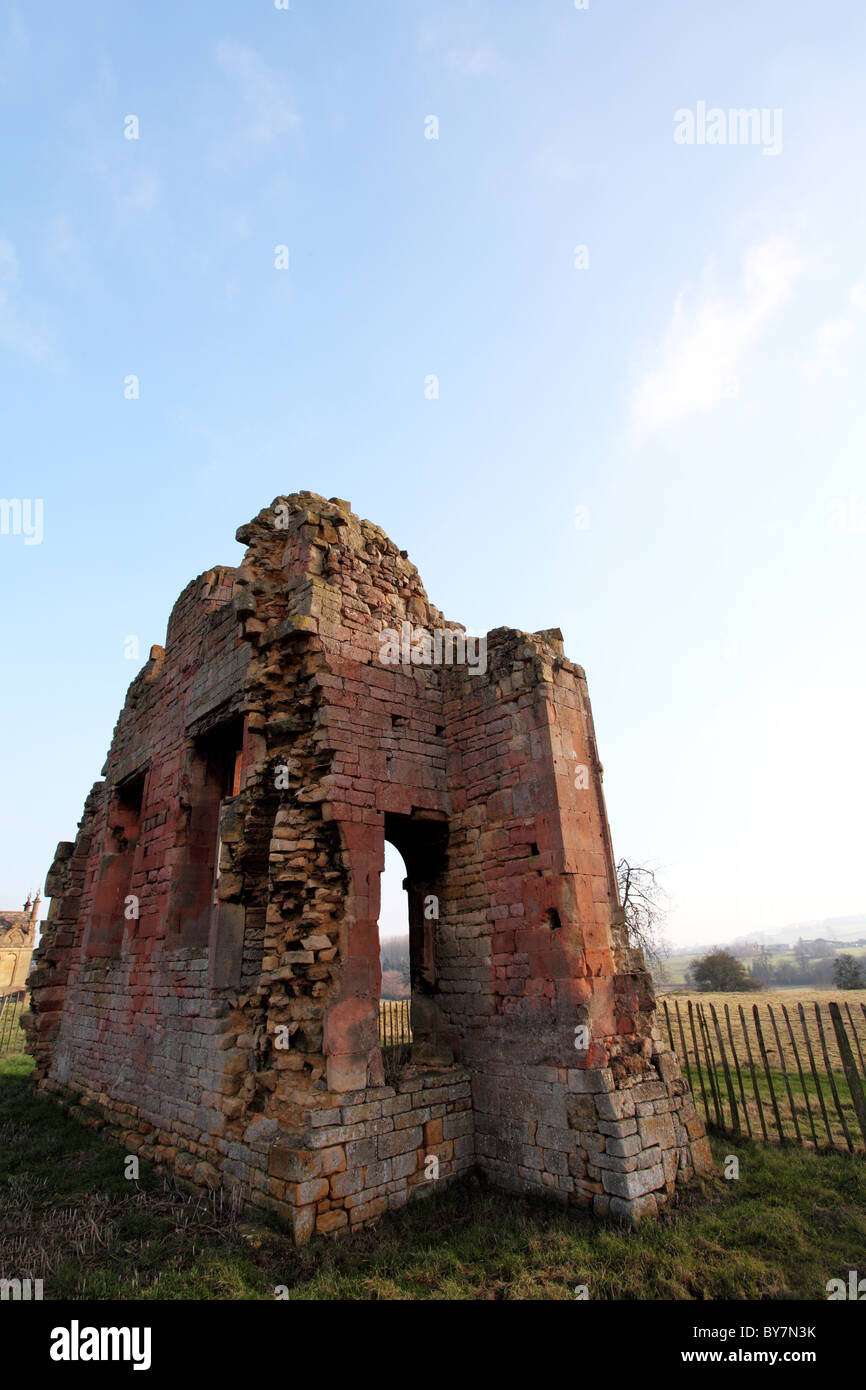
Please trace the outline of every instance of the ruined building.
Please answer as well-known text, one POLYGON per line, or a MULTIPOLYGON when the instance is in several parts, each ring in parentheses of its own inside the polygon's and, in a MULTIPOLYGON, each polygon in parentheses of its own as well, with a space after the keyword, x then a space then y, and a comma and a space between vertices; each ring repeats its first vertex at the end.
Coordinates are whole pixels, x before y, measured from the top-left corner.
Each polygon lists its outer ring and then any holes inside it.
POLYGON ((474 1167, 498 1186, 629 1218, 658 1210, 679 1182, 710 1163, 707 1140, 677 1063, 655 1024, 652 982, 623 925, 584 672, 564 657, 560 633, 497 629, 475 645, 432 606, 407 555, 343 501, 302 493, 278 500, 236 534, 248 548, 240 568, 215 568, 189 584, 174 606, 165 640, 130 687, 103 773, 87 798, 76 841, 60 845, 45 888, 53 900, 36 962, 28 1030, 42 1089, 72 1100, 95 1123, 107 1123, 127 1150, 144 1153, 198 1184, 222 1184, 288 1220, 297 1240, 362 1224, 474 1167), (405 860, 410 924, 413 1047, 407 1064, 386 1085, 379 1039, 379 884, 387 838, 405 860))

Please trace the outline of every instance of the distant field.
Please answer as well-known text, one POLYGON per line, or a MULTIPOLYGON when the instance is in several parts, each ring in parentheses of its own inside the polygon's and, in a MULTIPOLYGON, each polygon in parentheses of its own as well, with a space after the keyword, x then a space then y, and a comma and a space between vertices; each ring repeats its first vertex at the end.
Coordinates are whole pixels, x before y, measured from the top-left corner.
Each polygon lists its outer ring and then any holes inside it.
POLYGON ((866 1003, 866 990, 841 990, 837 988, 818 988, 795 986, 789 986, 756 991, 710 992, 705 993, 691 988, 681 986, 673 990, 664 986, 656 986, 656 993, 660 999, 678 997, 681 1002, 685 999, 714 1003, 718 1007, 727 1003, 729 1007, 771 1003, 775 1005, 785 1004, 790 1009, 792 1000, 796 1002, 827 1004, 832 1001, 851 1004, 853 1012, 853 1003, 866 1003))
MULTIPOLYGON (((758 1004, 771 1066, 778 1060, 778 1050, 773 1029, 765 1023, 767 1005, 771 1006, 779 1029, 783 1060, 787 1066, 796 1066, 796 1061, 782 1010, 787 1009, 798 1050, 802 1053, 805 1044, 796 1005, 803 1003, 805 1010, 808 1035, 816 1055, 820 1055, 821 1045, 814 1009, 816 1003, 821 1006, 826 1041, 833 1069, 842 1069, 833 1031, 827 1020, 827 1005, 832 1001, 839 1003, 844 1015, 848 1006, 856 1028, 856 1033, 866 1055, 866 1021, 862 1006, 866 1004, 866 990, 855 991, 782 988, 770 991, 740 992, 690 992, 667 996, 668 1009, 673 1019, 675 1001, 679 1002, 680 1012, 685 1023, 688 1000, 700 1002, 707 1011, 712 1004, 722 1024, 726 1042, 727 1038, 725 1007, 729 1010, 734 1040, 738 1047, 743 1040, 739 1009, 751 1020, 753 1006, 758 1004)), ((662 1013, 665 999, 662 995, 662 1013)))
MULTIPOLYGON (((685 972, 690 963, 700 957, 701 952, 673 955, 665 960, 661 972, 654 971, 658 992, 674 987, 685 987, 685 972)), ((866 959, 866 947, 850 947, 843 943, 838 944, 838 954, 849 954, 859 959, 866 959)), ((791 963, 792 957, 791 952, 771 952, 764 959, 775 966, 783 962, 791 963)), ((734 948, 730 948, 732 953, 749 966, 753 958, 738 953, 734 948)))

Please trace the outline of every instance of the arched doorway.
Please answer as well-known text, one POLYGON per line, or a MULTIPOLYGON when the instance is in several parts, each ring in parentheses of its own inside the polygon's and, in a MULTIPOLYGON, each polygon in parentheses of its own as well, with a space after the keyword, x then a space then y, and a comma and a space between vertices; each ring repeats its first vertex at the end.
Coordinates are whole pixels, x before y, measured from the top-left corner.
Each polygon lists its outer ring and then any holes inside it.
POLYGON ((410 1060, 412 1036, 411 1031, 411 986, 409 921, 407 895, 407 869, 401 854, 393 844, 386 840, 384 850, 384 868, 380 882, 379 939, 381 978, 379 1009, 379 1038, 386 1081, 392 1079, 395 1073, 410 1060))
POLYGON ((383 968, 383 991, 380 1006, 380 1044, 383 1050, 383 1064, 390 1073, 406 1063, 442 1062, 453 1059, 450 1050, 444 1047, 439 1024, 436 933, 440 917, 440 881, 445 865, 448 830, 445 816, 385 814, 386 851, 380 912, 380 956, 383 968), (394 971, 409 975, 404 999, 388 1000, 385 992, 398 993, 394 971), (388 955, 388 941, 398 941, 401 935, 407 938, 403 952, 398 948, 388 955), (401 888, 405 901, 401 906, 394 885, 402 867, 401 888), (385 969, 389 958, 395 970, 385 969), (409 966, 405 972, 400 954, 409 966))

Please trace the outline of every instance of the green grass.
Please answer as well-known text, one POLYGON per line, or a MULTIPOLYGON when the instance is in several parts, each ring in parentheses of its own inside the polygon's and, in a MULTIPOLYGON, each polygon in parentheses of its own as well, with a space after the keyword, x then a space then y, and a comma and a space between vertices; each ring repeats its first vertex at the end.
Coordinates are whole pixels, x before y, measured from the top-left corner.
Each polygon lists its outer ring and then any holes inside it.
MULTIPOLYGON (((805 1090, 798 1073, 788 1071, 787 1080, 781 1070, 771 1068, 772 1094, 763 1066, 756 1068, 757 1090, 769 1139, 776 1142, 779 1137, 773 1093, 782 1123, 783 1138, 792 1143, 813 1144, 812 1127, 813 1122, 819 1148, 825 1148, 829 1143, 846 1152, 848 1146, 827 1075, 819 1076, 824 1106, 822 1110, 818 1089, 811 1073, 804 1074, 805 1090), (789 1086, 800 1131, 799 1140, 792 1117, 789 1086), (829 1141, 825 1113, 830 1129, 829 1141)), ((719 1063, 713 1070, 702 1064, 703 1090, 698 1069, 691 1061, 683 1070, 702 1115, 706 1118, 704 1095, 708 1104, 710 1122, 716 1124, 716 1109, 711 1082, 714 1074, 725 1130, 733 1129, 730 1103, 724 1069, 719 1063)), ((851 1140, 862 1162, 864 1155, 864 1140, 845 1075, 833 1074, 836 1092, 851 1140)), ((762 1139, 763 1134, 751 1071, 741 1066, 741 1076, 753 1135, 762 1139)), ((740 1088, 734 1066, 729 1067, 741 1132, 747 1132, 740 1088)))
POLYGON ((216 1197, 191 1197, 144 1163, 139 1183, 124 1180, 122 1151, 33 1091, 28 1057, 0 1061, 0 1269, 5 1277, 42 1277, 46 1298, 145 1299, 273 1299, 276 1285, 287 1285, 291 1299, 573 1299, 576 1284, 587 1284, 591 1299, 824 1299, 826 1281, 861 1265, 866 1244, 866 1165, 859 1159, 756 1144, 713 1141, 719 1167, 728 1153, 739 1156, 741 1177, 729 1183, 719 1177, 696 1189, 660 1219, 630 1230, 536 1201, 494 1193, 472 1178, 383 1218, 376 1227, 337 1241, 318 1240, 298 1251, 278 1225, 242 1216, 216 1197))

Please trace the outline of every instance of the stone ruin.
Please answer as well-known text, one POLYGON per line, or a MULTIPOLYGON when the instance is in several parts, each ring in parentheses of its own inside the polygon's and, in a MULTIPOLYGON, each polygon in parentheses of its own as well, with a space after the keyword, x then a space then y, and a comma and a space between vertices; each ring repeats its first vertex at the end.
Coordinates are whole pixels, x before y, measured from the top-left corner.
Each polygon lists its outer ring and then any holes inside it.
POLYGON ((240 568, 217 567, 190 583, 174 606, 166 637, 129 688, 102 775, 87 797, 76 841, 60 844, 45 887, 52 904, 36 959, 27 1032, 41 1086, 123 1144, 197 1185, 218 1186, 285 1219, 297 1240, 359 1226, 473 1168, 500 1187, 631 1220, 657 1211, 692 1174, 711 1165, 708 1141, 678 1063, 656 1025, 652 981, 624 926, 584 671, 565 657, 558 629, 529 634, 501 627, 475 642, 431 605, 407 554, 341 500, 304 492, 279 499, 236 533, 247 549, 240 568), (411 959, 411 1056, 387 1082, 379 1040, 379 887, 387 839, 405 860, 411 959))

